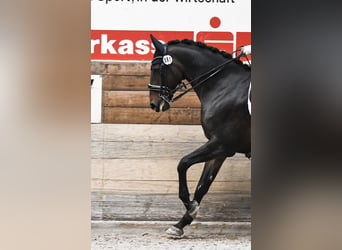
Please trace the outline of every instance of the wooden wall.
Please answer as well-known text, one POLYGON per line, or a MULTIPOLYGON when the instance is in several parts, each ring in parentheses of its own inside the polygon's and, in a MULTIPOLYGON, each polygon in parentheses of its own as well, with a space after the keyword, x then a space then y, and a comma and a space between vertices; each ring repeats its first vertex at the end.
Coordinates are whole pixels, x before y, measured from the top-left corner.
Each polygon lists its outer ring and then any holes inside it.
MULTIPOLYGON (((177 165, 182 156, 189 153, 201 145, 206 141, 200 125, 159 125, 137 124, 92 124, 92 219, 97 220, 177 220, 184 211, 183 205, 178 198, 178 182, 177 165)), ((250 221, 250 160, 241 155, 237 155, 225 161, 220 171, 208 194, 203 201, 198 219, 204 221, 220 220, 227 221, 250 221)), ((188 182, 191 193, 193 193, 204 164, 197 164, 188 170, 188 182)))
POLYGON ((147 86, 150 80, 150 63, 143 62, 135 63, 94 63, 92 65, 92 74, 99 74, 103 75, 103 115, 102 119, 104 123, 137 124, 200 124, 200 103, 195 93, 191 92, 172 104, 172 108, 166 112, 157 113, 150 108, 149 92, 147 86))

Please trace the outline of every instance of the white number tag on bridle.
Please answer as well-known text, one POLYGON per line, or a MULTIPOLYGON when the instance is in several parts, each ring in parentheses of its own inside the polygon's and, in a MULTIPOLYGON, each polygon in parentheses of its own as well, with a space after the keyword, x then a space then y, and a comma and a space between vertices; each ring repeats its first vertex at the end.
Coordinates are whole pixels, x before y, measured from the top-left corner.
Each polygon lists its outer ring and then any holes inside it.
POLYGON ((163 56, 163 63, 166 65, 170 65, 172 62, 172 57, 170 55, 167 55, 163 56))

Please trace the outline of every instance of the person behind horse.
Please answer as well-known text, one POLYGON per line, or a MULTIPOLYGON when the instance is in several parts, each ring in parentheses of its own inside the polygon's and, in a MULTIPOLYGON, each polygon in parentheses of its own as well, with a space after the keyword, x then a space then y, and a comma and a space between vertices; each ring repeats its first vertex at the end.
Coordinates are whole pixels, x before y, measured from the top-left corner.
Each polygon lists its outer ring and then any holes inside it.
POLYGON ((245 45, 247 46, 243 46, 241 49, 241 54, 245 56, 249 55, 250 53, 251 55, 251 45, 245 45))

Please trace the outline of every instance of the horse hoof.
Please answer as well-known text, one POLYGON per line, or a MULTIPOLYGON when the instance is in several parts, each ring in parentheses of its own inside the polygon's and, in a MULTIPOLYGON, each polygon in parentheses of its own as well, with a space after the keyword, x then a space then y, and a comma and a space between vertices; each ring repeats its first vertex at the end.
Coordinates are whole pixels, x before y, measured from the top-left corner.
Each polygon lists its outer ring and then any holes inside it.
POLYGON ((191 208, 188 212, 190 216, 194 218, 196 217, 200 207, 197 201, 192 201, 191 204, 191 208))
POLYGON ((174 226, 170 227, 170 228, 166 230, 166 234, 167 234, 171 236, 175 236, 179 237, 183 235, 184 233, 184 231, 183 230, 178 228, 174 226))

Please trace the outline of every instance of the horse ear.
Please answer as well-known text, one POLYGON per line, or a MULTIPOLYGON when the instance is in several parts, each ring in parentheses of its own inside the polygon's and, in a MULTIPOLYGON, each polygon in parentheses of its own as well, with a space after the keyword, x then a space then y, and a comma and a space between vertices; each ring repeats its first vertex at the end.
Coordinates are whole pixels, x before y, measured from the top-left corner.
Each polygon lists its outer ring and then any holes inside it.
POLYGON ((164 51, 164 47, 165 45, 163 44, 151 34, 150 35, 151 39, 153 44, 156 49, 157 50, 161 52, 162 54, 164 51))

